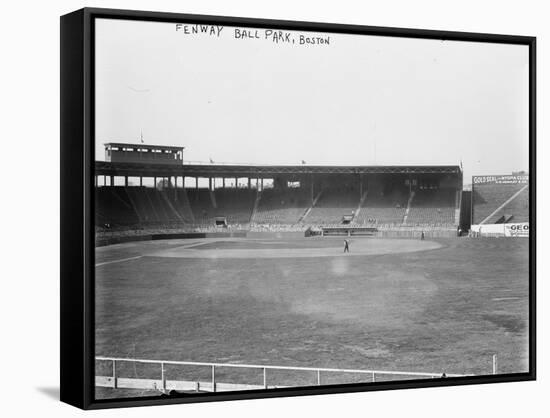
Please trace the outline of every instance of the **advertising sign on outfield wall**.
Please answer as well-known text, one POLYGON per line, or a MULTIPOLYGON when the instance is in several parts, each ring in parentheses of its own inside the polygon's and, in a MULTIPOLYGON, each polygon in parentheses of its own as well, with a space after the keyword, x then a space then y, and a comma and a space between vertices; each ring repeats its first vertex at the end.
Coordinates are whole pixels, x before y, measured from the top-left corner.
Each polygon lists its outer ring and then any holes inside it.
POLYGON ((507 237, 529 237, 529 223, 512 223, 508 224, 504 224, 504 235, 507 237))
POLYGON ((494 175, 492 176, 473 176, 472 181, 473 185, 488 184, 529 184, 529 175, 494 175))
POLYGON ((477 235, 475 236, 492 237, 529 237, 529 222, 523 223, 494 224, 471 225, 471 231, 477 235))

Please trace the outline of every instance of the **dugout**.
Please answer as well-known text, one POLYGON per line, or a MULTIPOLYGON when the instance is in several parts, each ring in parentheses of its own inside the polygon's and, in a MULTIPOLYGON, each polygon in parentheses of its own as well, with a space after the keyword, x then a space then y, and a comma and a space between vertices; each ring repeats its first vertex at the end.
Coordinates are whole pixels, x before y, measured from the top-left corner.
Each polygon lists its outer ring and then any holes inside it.
POLYGON ((321 236, 374 236, 378 231, 378 229, 374 227, 367 227, 345 226, 333 226, 331 227, 321 227, 321 236))

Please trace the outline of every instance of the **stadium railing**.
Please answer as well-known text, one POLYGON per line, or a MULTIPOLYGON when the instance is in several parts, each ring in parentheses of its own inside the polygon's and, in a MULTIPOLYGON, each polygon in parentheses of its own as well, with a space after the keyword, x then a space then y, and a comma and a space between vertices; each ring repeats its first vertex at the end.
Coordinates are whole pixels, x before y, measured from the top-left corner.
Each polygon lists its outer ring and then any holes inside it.
POLYGON ((294 385, 279 385, 269 384, 269 371, 313 372, 316 378, 310 385, 321 385, 323 377, 335 374, 351 374, 369 376, 363 382, 367 381, 374 382, 384 380, 395 380, 401 377, 418 379, 425 378, 431 379, 438 378, 468 376, 464 374, 450 374, 444 373, 376 370, 327 368, 317 367, 303 367, 224 363, 155 360, 96 356, 96 362, 106 362, 110 363, 111 374, 106 376, 96 375, 95 380, 96 387, 158 390, 164 392, 171 390, 188 391, 198 391, 209 392, 241 390, 266 389, 297 386, 304 386, 304 384, 294 385), (219 382, 216 377, 217 371, 223 369, 260 370, 263 378, 263 385, 223 382, 219 382), (210 381, 192 380, 168 380, 166 365, 202 367, 208 368, 211 376, 210 381), (122 377, 117 370, 120 363, 133 363, 152 364, 158 367, 159 378, 153 379, 122 377))

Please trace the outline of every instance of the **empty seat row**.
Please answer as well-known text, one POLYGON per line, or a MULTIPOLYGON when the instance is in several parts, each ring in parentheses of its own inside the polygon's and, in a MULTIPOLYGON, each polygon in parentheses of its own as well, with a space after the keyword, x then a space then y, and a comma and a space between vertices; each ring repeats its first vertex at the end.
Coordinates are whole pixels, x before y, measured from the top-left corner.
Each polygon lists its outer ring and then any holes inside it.
POLYGON ((300 219, 311 205, 311 193, 299 188, 295 189, 280 190, 276 189, 266 189, 261 192, 261 197, 259 201, 257 209, 252 222, 258 224, 268 224, 291 225, 297 224, 300 219))

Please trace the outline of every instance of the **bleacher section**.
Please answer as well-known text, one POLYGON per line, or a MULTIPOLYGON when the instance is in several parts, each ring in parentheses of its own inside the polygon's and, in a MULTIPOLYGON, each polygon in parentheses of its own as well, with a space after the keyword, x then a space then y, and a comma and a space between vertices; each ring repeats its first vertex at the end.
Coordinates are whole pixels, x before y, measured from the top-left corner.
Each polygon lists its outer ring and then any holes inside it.
POLYGON ((342 188, 340 189, 327 189, 323 190, 315 205, 303 220, 304 223, 310 225, 328 225, 341 224, 344 215, 352 215, 356 210, 360 201, 359 192, 357 189, 342 188))
POLYGON ((276 189, 267 189, 263 190, 254 218, 252 221, 257 224, 288 225, 293 225, 297 224, 299 220, 305 212, 311 205, 311 193, 300 188, 295 189, 280 190, 276 189))
POLYGON ((529 222, 529 187, 525 184, 520 183, 518 184, 487 184, 475 185, 472 198, 474 206, 473 211, 473 224, 479 224, 485 220, 485 224, 490 224, 506 222, 529 222), (493 214, 497 209, 508 201, 510 200, 506 205, 493 214), (511 199, 518 191, 519 193, 515 198, 511 199))
POLYGON ((426 189, 416 191, 412 199, 406 221, 407 225, 454 225, 457 203, 457 194, 455 189, 426 189))

